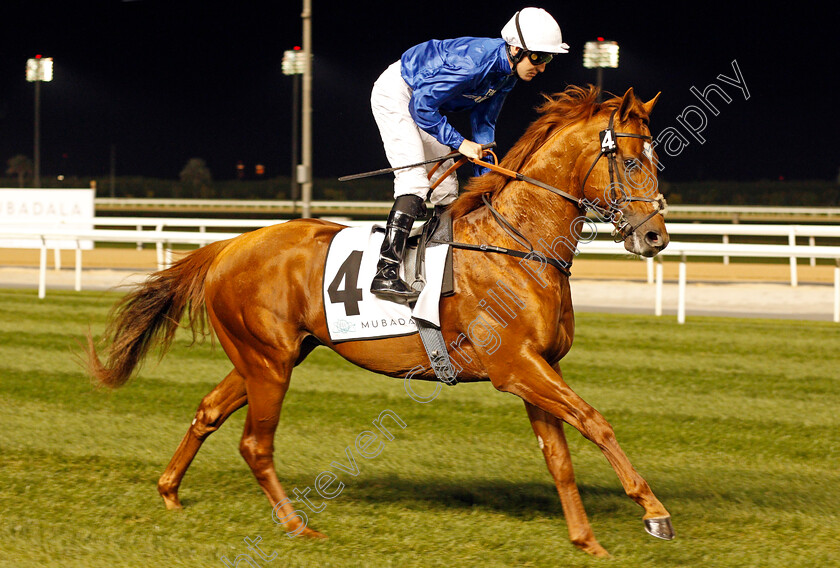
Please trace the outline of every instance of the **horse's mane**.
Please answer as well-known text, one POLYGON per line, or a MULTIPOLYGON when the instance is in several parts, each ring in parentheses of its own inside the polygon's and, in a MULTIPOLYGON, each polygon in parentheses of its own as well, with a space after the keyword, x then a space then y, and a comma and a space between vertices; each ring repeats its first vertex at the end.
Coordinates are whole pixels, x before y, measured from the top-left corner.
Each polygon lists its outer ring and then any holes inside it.
MULTIPOLYGON (((592 85, 586 87, 569 86, 564 91, 550 95, 543 94, 544 102, 535 109, 540 115, 529 127, 519 140, 500 162, 502 167, 518 172, 530 156, 559 129, 578 120, 588 119, 603 109, 610 108, 617 108, 621 102, 621 97, 613 97, 604 102, 598 103, 598 88, 592 85)), ((482 206, 482 194, 497 194, 511 179, 499 173, 491 171, 481 176, 470 179, 461 195, 449 208, 453 219, 461 217, 482 206)))

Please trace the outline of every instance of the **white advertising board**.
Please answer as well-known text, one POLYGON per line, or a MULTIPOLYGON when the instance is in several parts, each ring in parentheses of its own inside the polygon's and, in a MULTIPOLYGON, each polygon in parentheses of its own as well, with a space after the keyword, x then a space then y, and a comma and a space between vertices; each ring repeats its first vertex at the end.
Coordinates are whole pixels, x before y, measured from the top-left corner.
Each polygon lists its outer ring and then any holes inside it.
MULTIPOLYGON (((0 188, 0 225, 5 229, 32 229, 48 231, 85 230, 93 229, 94 205, 95 189, 30 189, 0 188)), ((40 239, 15 239, 13 240, 0 240, 0 247, 13 248, 38 248, 42 245, 40 239)), ((47 240, 48 248, 75 248, 75 242, 66 240, 59 241, 47 240)), ((93 248, 93 241, 81 241, 81 248, 88 250, 93 248)))

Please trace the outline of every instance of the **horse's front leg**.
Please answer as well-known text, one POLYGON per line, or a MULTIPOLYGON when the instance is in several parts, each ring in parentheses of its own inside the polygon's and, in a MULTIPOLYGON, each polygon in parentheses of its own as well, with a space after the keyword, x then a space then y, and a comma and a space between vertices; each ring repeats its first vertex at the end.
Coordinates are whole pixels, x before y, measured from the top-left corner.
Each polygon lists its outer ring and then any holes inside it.
POLYGON ((537 354, 526 352, 512 361, 509 356, 496 358, 488 365, 488 372, 495 387, 499 390, 517 395, 524 400, 574 427, 600 448, 618 476, 626 493, 645 510, 644 518, 646 531, 653 536, 668 540, 674 537, 669 513, 652 492, 647 482, 638 474, 617 442, 613 429, 600 413, 582 399, 566 384, 561 375, 537 354))
POLYGON ((574 545, 595 556, 609 556, 608 552, 596 540, 588 520, 575 480, 571 457, 563 429, 563 422, 552 415, 526 401, 525 406, 533 429, 545 458, 549 471, 554 479, 564 512, 571 541, 574 545))

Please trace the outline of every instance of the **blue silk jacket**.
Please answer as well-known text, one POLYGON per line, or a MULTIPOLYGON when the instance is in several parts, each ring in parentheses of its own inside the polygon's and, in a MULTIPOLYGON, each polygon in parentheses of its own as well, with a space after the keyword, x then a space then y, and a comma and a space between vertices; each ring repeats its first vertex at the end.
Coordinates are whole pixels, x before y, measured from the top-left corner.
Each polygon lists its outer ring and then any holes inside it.
POLYGON ((474 141, 481 144, 492 142, 495 138, 496 122, 507 94, 512 90, 517 80, 507 56, 504 39, 462 37, 448 40, 432 40, 415 46, 406 51, 401 58, 401 75, 413 92, 409 105, 410 114, 418 126, 442 143, 454 149, 458 148, 465 138, 449 122, 443 112, 470 111, 470 122, 474 141))

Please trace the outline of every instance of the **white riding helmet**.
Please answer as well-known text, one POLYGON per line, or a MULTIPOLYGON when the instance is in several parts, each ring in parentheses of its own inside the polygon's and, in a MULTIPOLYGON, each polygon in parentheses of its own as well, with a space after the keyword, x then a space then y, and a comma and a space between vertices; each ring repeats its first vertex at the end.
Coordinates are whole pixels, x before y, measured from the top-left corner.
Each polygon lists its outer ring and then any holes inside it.
POLYGON ((529 7, 517 12, 502 29, 501 35, 507 44, 517 47, 527 51, 551 53, 555 54, 562 53, 568 53, 569 45, 563 42, 560 27, 551 15, 545 9, 529 7))

